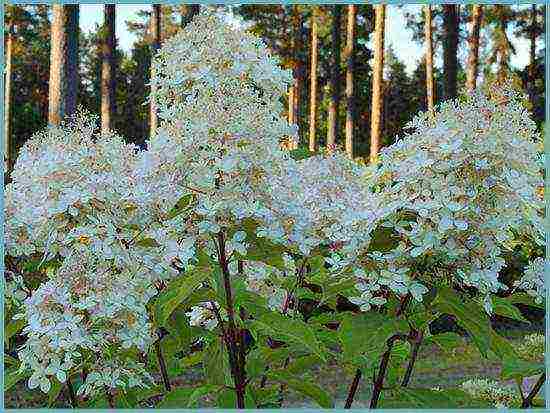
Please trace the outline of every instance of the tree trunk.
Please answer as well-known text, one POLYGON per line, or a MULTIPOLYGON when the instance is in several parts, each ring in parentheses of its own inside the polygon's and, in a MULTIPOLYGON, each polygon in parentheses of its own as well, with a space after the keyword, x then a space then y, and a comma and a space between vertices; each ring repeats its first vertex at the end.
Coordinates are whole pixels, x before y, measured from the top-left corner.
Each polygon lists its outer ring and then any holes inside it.
MULTIPOLYGON (((293 65, 293 70, 294 84, 292 96, 292 111, 293 123, 299 125, 300 121, 299 117, 301 97, 302 93, 301 93, 303 81, 303 67, 301 59, 301 47, 302 41, 301 37, 302 21, 300 13, 297 5, 292 5, 292 43, 293 65)), ((297 149, 297 141, 293 142, 291 149, 297 149)))
POLYGON ((350 4, 348 8, 347 35, 346 46, 346 60, 347 64, 346 77, 346 127, 345 131, 346 135, 346 143, 345 141, 346 152, 350 159, 353 159, 354 153, 353 149, 354 139, 355 114, 354 89, 354 66, 356 13, 356 5, 350 4))
POLYGON ((433 111, 435 102, 434 89, 433 64, 433 51, 432 28, 432 16, 431 5, 425 5, 425 36, 426 50, 425 49, 426 57, 425 55, 426 62, 426 81, 427 103, 427 107, 429 111, 433 111))
POLYGON ((536 93, 535 94, 536 68, 536 44, 537 32, 536 28, 537 18, 537 8, 536 4, 532 4, 531 9, 531 15, 530 40, 530 58, 528 72, 528 87, 529 99, 531 103, 535 106, 536 93))
POLYGON ((476 87, 478 72, 479 53, 480 31, 483 13, 483 5, 473 5, 472 14, 472 19, 469 40, 469 50, 467 74, 466 86, 468 91, 473 91, 476 87))
POLYGON ((327 140, 327 150, 330 152, 334 151, 336 146, 338 126, 338 111, 340 96, 340 38, 341 16, 341 5, 333 5, 332 14, 332 32, 331 37, 332 43, 330 84, 330 93, 331 95, 329 104, 328 115, 327 140))
POLYGON ((52 125, 59 125, 64 118, 73 115, 76 110, 78 80, 78 31, 79 5, 65 5, 53 4, 52 9, 50 68, 49 93, 49 107, 48 122, 52 125))
POLYGON ((458 6, 455 5, 443 4, 444 12, 444 54, 443 58, 444 70, 445 99, 454 99, 457 95, 457 78, 458 62, 457 57, 459 21, 458 6))
POLYGON ((113 120, 115 112, 115 58, 114 54, 115 44, 115 25, 116 17, 114 4, 105 4, 104 9, 104 26, 102 36, 102 67, 101 90, 101 131, 106 132, 113 129, 113 120))
POLYGON ((508 18, 509 18, 504 5, 495 5, 495 12, 497 19, 497 24, 496 37, 495 41, 497 50, 497 82, 502 83, 505 81, 510 71, 510 52, 511 46, 507 34, 508 18))
POLYGON ((375 6, 375 27, 374 50, 374 61, 372 87, 372 104, 371 127, 370 156, 370 162, 375 162, 378 155, 380 140, 381 112, 382 108, 382 80, 384 61, 385 8, 385 4, 379 4, 375 6))
MULTIPOLYGON (((153 59, 160 47, 161 41, 161 4, 153 4, 153 12, 151 18, 151 31, 153 39, 151 46, 152 59, 151 66, 151 75, 152 79, 155 76, 153 63, 153 59)), ((151 93, 150 106, 150 138, 153 138, 156 132, 158 125, 158 117, 156 105, 155 101, 151 93)), ((153 86, 150 87, 152 88, 151 92, 153 92, 153 86)))
POLYGON ((5 59, 6 63, 5 70, 5 86, 4 97, 5 101, 4 105, 4 175, 5 180, 11 171, 11 136, 10 134, 11 130, 10 126, 11 104, 12 61, 13 26, 12 21, 7 20, 7 27, 6 52, 5 59))
POLYGON ((186 5, 182 6, 181 17, 181 28, 185 28, 200 11, 200 4, 188 4, 190 5, 186 5))
POLYGON ((312 13, 311 34, 311 62, 310 85, 310 111, 309 134, 309 150, 313 152, 317 150, 316 131, 317 101, 317 76, 318 54, 318 29, 317 14, 318 10, 315 6, 312 13))

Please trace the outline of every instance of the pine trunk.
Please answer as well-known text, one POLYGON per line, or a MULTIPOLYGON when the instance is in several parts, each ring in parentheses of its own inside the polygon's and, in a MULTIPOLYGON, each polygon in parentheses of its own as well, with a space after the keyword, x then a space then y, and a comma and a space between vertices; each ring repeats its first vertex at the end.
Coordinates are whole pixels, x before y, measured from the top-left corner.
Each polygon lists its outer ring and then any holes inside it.
POLYGON ((102 43, 102 67, 101 90, 101 128, 103 132, 113 129, 113 120, 115 112, 115 58, 114 54, 115 44, 115 29, 116 13, 114 4, 106 4, 104 7, 104 23, 102 43))
MULTIPOLYGON (((153 63, 153 59, 160 47, 161 41, 161 5, 157 4, 153 4, 153 12, 151 18, 151 32, 153 40, 151 46, 152 59, 151 66, 151 75, 152 79, 155 76, 153 63)), ((150 102, 150 137, 153 138, 156 132, 158 125, 158 117, 156 105, 155 101, 153 97, 151 97, 150 102)), ((150 87, 153 89, 153 86, 150 87)))
POLYGON ((5 59, 6 63, 5 68, 5 88, 4 97, 5 101, 4 112, 4 178, 5 180, 11 169, 11 140, 10 129, 11 101, 12 61, 13 26, 8 20, 7 25, 6 54, 5 59))
POLYGON ((382 102, 382 81, 384 62, 384 50, 385 10, 386 6, 383 4, 375 5, 375 27, 374 50, 374 61, 372 87, 372 104, 371 127, 370 156, 370 162, 375 162, 377 158, 380 144, 380 134, 382 102))
MULTIPOLYGON (((292 24, 293 28, 292 39, 293 67, 294 86, 292 96, 292 103, 293 123, 299 125, 300 121, 300 117, 299 117, 302 92, 303 78, 303 67, 301 59, 301 47, 302 41, 301 37, 302 21, 300 13, 297 5, 292 5, 292 24)), ((297 149, 297 142, 294 142, 291 149, 297 149)))
POLYGON ((431 5, 425 5, 425 35, 426 51, 425 49, 426 57, 425 55, 426 63, 426 83, 427 107, 429 111, 433 111, 435 102, 434 86, 433 65, 433 47, 432 24, 432 14, 431 5))
POLYGON ((185 28, 200 11, 200 4, 189 4, 191 5, 186 5, 182 6, 181 15, 181 28, 185 28))
POLYGON ((347 37, 346 44, 346 88, 346 127, 345 131, 346 135, 346 140, 345 145, 347 154, 352 160, 354 155, 353 147, 354 141, 354 129, 355 123, 354 118, 355 114, 354 79, 355 37, 356 15, 356 5, 348 5, 347 37))
POLYGON ((443 6, 444 10, 444 54, 443 58, 444 70, 445 99, 454 99, 457 95, 457 78, 458 62, 457 58, 458 40, 459 18, 457 5, 444 4, 443 6))
POLYGON ((317 99, 317 76, 318 54, 318 35, 317 8, 315 7, 312 14, 311 35, 311 61, 310 84, 310 111, 309 134, 309 150, 313 152, 317 149, 316 133, 317 99))
POLYGON ((473 5, 472 14, 472 19, 469 40, 469 51, 466 86, 468 91, 473 91, 476 87, 478 73, 479 55, 480 31, 483 13, 483 5, 473 5))
POLYGON ((327 148, 329 152, 332 152, 336 146, 338 126, 338 111, 340 96, 340 38, 341 16, 341 5, 333 5, 332 16, 332 33, 331 35, 332 45, 330 83, 330 98, 328 114, 327 141, 327 148))
POLYGON ((51 39, 49 93, 49 105, 48 122, 52 125, 59 125, 64 118, 73 115, 76 109, 78 78, 78 5, 64 5, 54 4, 52 8, 51 39))

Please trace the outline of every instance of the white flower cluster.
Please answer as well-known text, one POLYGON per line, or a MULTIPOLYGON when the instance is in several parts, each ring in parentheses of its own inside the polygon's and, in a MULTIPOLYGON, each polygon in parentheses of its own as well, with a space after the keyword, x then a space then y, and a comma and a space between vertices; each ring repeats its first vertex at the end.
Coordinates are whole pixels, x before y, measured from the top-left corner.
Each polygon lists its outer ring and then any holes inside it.
POLYGON ((526 269, 522 278, 514 283, 514 287, 524 290, 529 295, 533 297, 537 303, 542 303, 545 299, 545 295, 546 291, 545 286, 545 260, 539 256, 529 264, 526 269))
MULTIPOLYGON (((542 227, 541 214, 543 205, 540 190, 543 186, 536 143, 537 139, 536 126, 520 103, 519 95, 506 89, 498 89, 487 95, 476 91, 463 99, 442 104, 436 113, 422 113, 408 125, 415 130, 391 146, 381 150, 378 164, 368 168, 373 190, 381 196, 385 205, 396 210, 384 225, 393 229, 398 239, 398 246, 385 253, 369 254, 373 268, 368 278, 396 284, 396 289, 403 292, 413 278, 424 284, 443 277, 452 282, 475 287, 485 294, 506 288, 498 279, 498 274, 505 264, 502 253, 518 233, 537 237, 542 227)), ((418 294, 425 290, 415 285, 418 294)))
POLYGON ((495 381, 488 379, 476 378, 478 379, 471 379, 462 383, 460 387, 463 390, 474 398, 487 401, 493 403, 495 408, 518 408, 521 404, 521 398, 514 389, 503 385, 495 381))
POLYGON ((525 336, 524 341, 519 344, 516 348, 516 350, 521 357, 527 360, 538 361, 543 361, 545 352, 545 337, 543 334, 536 333, 525 336))

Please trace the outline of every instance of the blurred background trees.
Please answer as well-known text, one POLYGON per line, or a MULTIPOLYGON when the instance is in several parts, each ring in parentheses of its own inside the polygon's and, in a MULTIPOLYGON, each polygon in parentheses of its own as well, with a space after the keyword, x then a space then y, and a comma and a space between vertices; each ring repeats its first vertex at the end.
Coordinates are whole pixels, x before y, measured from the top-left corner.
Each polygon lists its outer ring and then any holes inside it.
MULTIPOLYGON (((289 119, 299 124, 302 147, 323 148, 332 143, 356 157, 368 158, 373 149, 391 144, 414 114, 428 108, 428 90, 432 90, 435 104, 466 89, 511 77, 516 87, 523 89, 529 97, 529 105, 541 130, 544 122, 544 47, 540 48, 544 26, 542 5, 434 5, 406 13, 407 27, 395 27, 389 19, 376 30, 375 5, 358 4, 353 6, 335 5, 262 5, 216 6, 221 11, 229 13, 262 38, 284 66, 292 70, 295 79, 286 103, 289 119), (384 31, 410 30, 415 41, 429 54, 419 59, 411 74, 389 44, 383 45, 384 31), (509 63, 515 52, 511 37, 526 39, 529 45, 529 62, 520 70, 509 63), (383 53, 374 59, 379 44, 383 53)), ((8 5, 5 17, 5 130, 9 140, 8 159, 14 160, 21 145, 37 130, 70 114, 80 105, 100 115, 102 127, 115 129, 138 145, 143 145, 155 126, 156 117, 147 101, 151 71, 151 57, 160 43, 187 25, 203 5, 155 5, 125 25, 137 38, 128 52, 117 46, 115 27, 116 13, 114 5, 105 5, 104 21, 93 30, 83 33, 78 29, 79 6, 8 5)))

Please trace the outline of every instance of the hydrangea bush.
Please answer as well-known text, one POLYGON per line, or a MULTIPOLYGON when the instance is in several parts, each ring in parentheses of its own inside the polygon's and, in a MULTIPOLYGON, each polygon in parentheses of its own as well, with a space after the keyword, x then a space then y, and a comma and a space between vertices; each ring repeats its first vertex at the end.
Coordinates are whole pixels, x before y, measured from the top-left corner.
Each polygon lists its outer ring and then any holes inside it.
POLYGON ((522 320, 515 303, 539 306, 544 293, 541 258, 535 258, 505 298, 494 295, 507 289, 497 276, 505 265, 504 254, 523 236, 542 244, 542 182, 535 127, 514 92, 496 88, 491 96, 478 92, 460 101, 444 103, 435 113, 421 114, 410 124, 414 131, 382 151, 377 164, 364 167, 336 153, 296 160, 288 150, 298 139, 297 128, 285 121, 281 99, 292 79, 259 38, 225 23, 209 12, 200 14, 178 34, 166 42, 155 57, 152 90, 162 124, 142 151, 113 133, 97 133, 93 116, 84 112, 64 124, 36 134, 23 148, 5 192, 8 338, 24 337, 11 361, 9 385, 23 379, 55 399, 63 384, 68 387, 73 405, 193 407, 206 402, 221 407, 279 407, 289 390, 305 395, 324 407, 335 407, 331 396, 313 380, 312 367, 324 363, 339 363, 355 375, 345 406, 350 408, 361 379, 372 387, 371 407, 393 407, 405 400, 418 401, 417 392, 442 407, 469 406, 488 398, 468 384, 451 392, 408 387, 420 346, 428 342, 448 346, 455 342, 451 333, 431 334, 429 324, 443 314, 454 315, 484 355, 491 353, 503 360, 503 370, 526 376, 540 371, 540 364, 518 365, 522 355, 491 329, 488 316, 493 313, 522 320), (174 376, 201 364, 205 378, 201 386, 175 385, 174 376))

